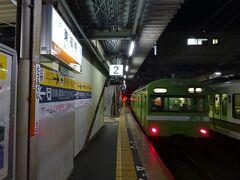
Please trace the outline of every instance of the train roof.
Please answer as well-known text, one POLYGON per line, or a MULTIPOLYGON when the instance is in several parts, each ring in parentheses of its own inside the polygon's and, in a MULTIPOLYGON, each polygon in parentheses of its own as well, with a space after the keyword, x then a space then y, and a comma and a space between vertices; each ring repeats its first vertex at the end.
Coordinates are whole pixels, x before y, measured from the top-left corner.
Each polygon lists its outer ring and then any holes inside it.
POLYGON ((140 87, 133 92, 134 93, 135 93, 149 87, 160 84, 164 86, 164 85, 166 86, 175 84, 173 85, 177 86, 190 86, 192 85, 197 86, 195 85, 202 86, 206 86, 206 85, 196 79, 187 79, 173 78, 169 78, 167 79, 160 79, 153 81, 149 83, 144 86, 140 87))

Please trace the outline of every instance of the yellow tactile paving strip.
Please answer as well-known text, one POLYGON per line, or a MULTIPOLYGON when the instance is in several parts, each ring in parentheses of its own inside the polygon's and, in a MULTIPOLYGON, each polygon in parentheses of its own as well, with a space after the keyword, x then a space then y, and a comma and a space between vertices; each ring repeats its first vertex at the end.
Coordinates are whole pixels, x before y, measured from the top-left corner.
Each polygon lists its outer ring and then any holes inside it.
POLYGON ((126 125, 124 111, 125 113, 125 108, 122 108, 119 121, 118 132, 117 149, 117 153, 116 172, 116 180, 137 180, 137 176, 133 159, 131 150, 130 148, 128 135, 126 125))
POLYGON ((132 114, 131 114, 129 109, 127 109, 125 113, 131 133, 132 134, 134 143, 138 151, 139 156, 141 160, 141 162, 145 170, 146 175, 148 180, 154 180, 158 179, 163 180, 173 180, 175 179, 164 163, 158 155, 157 153, 145 136, 141 130, 137 123, 133 118, 132 114))

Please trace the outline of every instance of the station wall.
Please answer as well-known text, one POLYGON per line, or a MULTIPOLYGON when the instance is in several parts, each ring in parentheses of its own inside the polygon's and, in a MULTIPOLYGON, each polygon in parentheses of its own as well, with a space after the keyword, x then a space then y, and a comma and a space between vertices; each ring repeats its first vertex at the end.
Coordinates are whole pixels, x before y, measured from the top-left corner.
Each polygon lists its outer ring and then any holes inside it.
MULTIPOLYGON (((40 121, 39 133, 38 146, 38 180, 62 180, 67 179, 73 168, 73 160, 82 149, 91 124, 93 119, 95 110, 99 100, 106 78, 102 72, 97 67, 92 64, 92 56, 87 55, 83 58, 82 65, 83 69, 81 74, 77 74, 69 71, 69 76, 79 81, 87 83, 92 85, 92 97, 90 103, 86 106, 79 107, 72 110, 62 112, 58 112, 51 116, 40 121)), ((103 125, 103 116, 104 110, 103 101, 102 99, 99 108, 90 137, 93 137, 103 125)))
MULTIPOLYGON (((94 113, 95 110, 103 88, 106 78, 102 73, 85 58, 83 58, 83 70, 82 74, 76 75, 78 74, 73 74, 73 76, 81 81, 88 82, 86 83, 92 84, 92 101, 89 106, 85 107, 82 107, 75 110, 74 129, 74 156, 75 156, 80 152, 83 147, 88 131, 88 130, 93 119, 94 113)), ((91 138, 103 125, 103 102, 101 101, 99 109, 93 128, 91 135, 91 138)))

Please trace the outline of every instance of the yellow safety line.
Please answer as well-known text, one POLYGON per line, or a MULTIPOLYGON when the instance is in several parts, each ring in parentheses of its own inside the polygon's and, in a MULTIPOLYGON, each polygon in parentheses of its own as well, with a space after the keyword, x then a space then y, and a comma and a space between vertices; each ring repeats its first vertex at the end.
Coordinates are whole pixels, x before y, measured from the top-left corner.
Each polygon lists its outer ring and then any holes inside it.
POLYGON ((137 177, 134 163, 131 150, 130 148, 128 135, 126 125, 124 113, 125 112, 125 108, 122 108, 119 121, 118 131, 117 150, 116 172, 116 180, 137 180, 137 177))

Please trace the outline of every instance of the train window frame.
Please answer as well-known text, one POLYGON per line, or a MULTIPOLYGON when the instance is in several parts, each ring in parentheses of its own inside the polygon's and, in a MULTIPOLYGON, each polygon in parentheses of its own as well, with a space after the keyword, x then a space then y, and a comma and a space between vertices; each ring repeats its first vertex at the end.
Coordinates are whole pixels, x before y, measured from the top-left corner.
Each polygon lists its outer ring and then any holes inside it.
POLYGON ((221 103, 220 101, 221 109, 221 115, 223 116, 227 116, 228 112, 227 114, 228 106, 228 94, 224 93, 223 93, 220 98, 221 98, 221 103), (225 100, 223 99, 226 98, 225 100))
POLYGON ((150 95, 150 99, 149 100, 151 103, 149 103, 149 108, 150 112, 157 112, 162 113, 166 112, 179 113, 207 113, 207 109, 206 106, 207 106, 204 101, 205 101, 206 97, 207 96, 201 95, 197 95, 199 96, 193 95, 163 95, 159 96, 161 95, 152 94, 154 95, 150 95), (199 110, 191 110, 185 109, 184 111, 184 108, 177 110, 172 110, 168 107, 170 107, 169 102, 169 98, 199 98, 203 99, 203 106, 201 111, 199 110), (161 97, 162 99, 162 105, 161 109, 156 110, 152 110, 152 105, 152 101, 154 97, 161 97), (164 106, 166 103, 165 97, 166 99, 167 97, 167 102, 168 106, 167 108, 164 106))
MULTIPOLYGON (((236 99, 235 101, 235 96, 239 96, 240 99, 240 93, 236 93, 232 95, 232 103, 233 101, 232 106, 232 116, 237 119, 240 119, 240 112, 238 115, 235 110, 235 105, 236 99)), ((240 102, 239 104, 239 109, 240 107, 240 102)))
POLYGON ((153 112, 159 112, 160 109, 161 111, 164 107, 164 97, 166 96, 153 95, 152 97, 151 95, 150 102, 151 102, 150 105, 150 111, 153 112), (154 107, 158 108, 154 110, 152 109, 153 105, 153 99, 156 98, 162 98, 160 99, 161 101, 161 106, 157 107, 157 106, 154 107))

